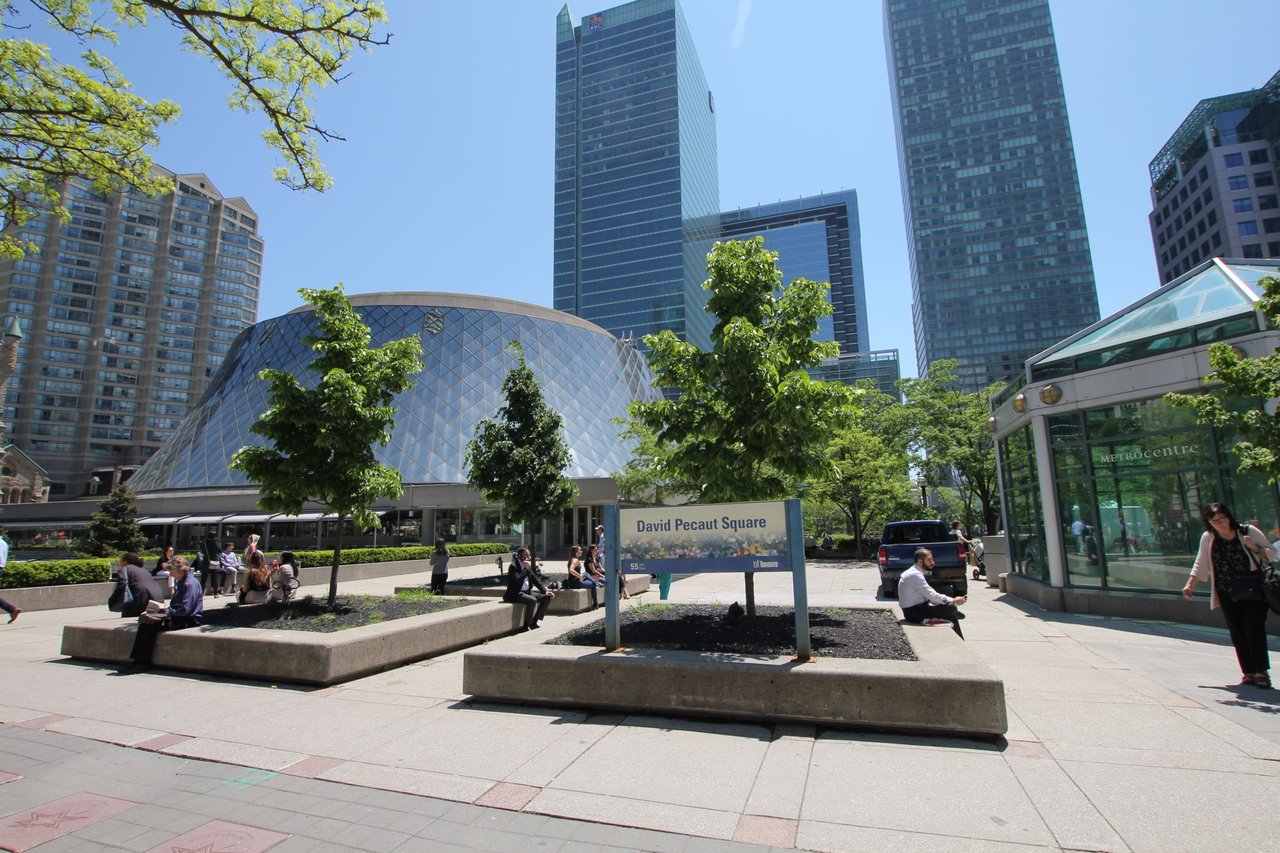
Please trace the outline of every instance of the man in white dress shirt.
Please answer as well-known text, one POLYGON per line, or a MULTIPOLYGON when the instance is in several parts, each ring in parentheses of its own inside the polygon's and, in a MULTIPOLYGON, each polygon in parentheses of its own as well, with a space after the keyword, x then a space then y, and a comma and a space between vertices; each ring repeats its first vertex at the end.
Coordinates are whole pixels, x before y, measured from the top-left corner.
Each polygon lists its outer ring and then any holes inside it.
POLYGON ((958 608, 967 601, 965 596, 949 597, 934 590, 926 580, 924 572, 933 568, 934 558, 931 550, 920 548, 915 551, 915 564, 900 576, 898 587, 899 604, 907 622, 921 623, 928 619, 938 619, 951 622, 954 632, 963 639, 959 621, 965 617, 958 608))

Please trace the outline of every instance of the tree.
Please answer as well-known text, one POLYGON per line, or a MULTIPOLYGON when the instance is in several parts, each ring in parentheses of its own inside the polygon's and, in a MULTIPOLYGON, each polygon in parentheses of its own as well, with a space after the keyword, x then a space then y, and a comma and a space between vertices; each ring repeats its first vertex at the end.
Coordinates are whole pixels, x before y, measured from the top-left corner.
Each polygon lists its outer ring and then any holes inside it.
MULTIPOLYGON (((705 290, 710 292, 707 308, 716 319, 710 353, 680 340, 669 330, 643 337, 656 384, 675 397, 658 401, 633 403, 629 412, 638 429, 653 433, 655 462, 672 482, 691 485, 690 496, 697 502, 775 500, 797 495, 803 482, 825 478, 831 467, 825 453, 829 432, 849 394, 843 385, 812 380, 805 370, 838 353, 837 344, 812 340, 820 319, 832 310, 825 297, 829 286, 798 277, 783 289, 776 254, 763 248, 762 237, 717 243, 708 257, 705 290)), ((748 613, 755 615, 751 575, 746 576, 748 613)))
POLYGON ((465 457, 468 480, 486 502, 502 505, 507 516, 523 522, 526 536, 537 521, 557 515, 576 500, 577 488, 564 473, 572 459, 564 437, 563 418, 547 405, 540 384, 526 362, 519 340, 512 340, 509 345, 519 362, 505 377, 502 388, 506 403, 498 411, 498 420, 482 419, 476 426, 475 437, 469 442, 465 457))
MULTIPOLYGON (((132 93, 131 86, 108 59, 89 45, 115 42, 120 27, 141 27, 161 20, 179 31, 182 47, 220 68, 231 82, 230 107, 266 117, 265 142, 285 163, 275 169, 275 178, 290 188, 324 190, 332 183, 317 155, 318 142, 343 138, 318 124, 310 105, 319 88, 344 80, 343 68, 355 50, 388 44, 390 36, 378 33, 386 14, 377 0, 257 0, 250 4, 220 0, 29 0, 30 8, 52 27, 70 33, 85 49, 79 66, 59 63, 45 44, 10 37, 11 32, 29 27, 21 18, 22 0, 9 0, 0 7, 0 22, 8 32, 0 44, 0 214, 6 223, 22 224, 33 213, 29 205, 35 199, 68 218, 59 196, 64 180, 83 175, 103 194, 128 185, 154 195, 173 190, 170 181, 152 174, 152 158, 145 152, 159 141, 158 128, 178 116, 180 107, 167 99, 152 103, 132 93)), ((7 234, 0 237, 0 256, 18 258, 38 247, 7 234)))
POLYGON ((270 406, 249 430, 267 440, 268 445, 244 446, 235 453, 229 468, 243 472, 260 487, 258 506, 265 511, 299 514, 307 501, 317 501, 339 516, 328 597, 329 607, 335 606, 344 524, 350 517, 358 529, 369 530, 378 525, 378 517, 369 507, 378 497, 397 498, 404 492, 400 472, 376 461, 374 446, 386 446, 394 428, 393 396, 409 389, 423 366, 421 340, 414 335, 371 348, 371 330, 354 310, 340 284, 330 290, 300 289, 304 301, 315 307, 317 332, 303 339, 318 355, 308 366, 316 378, 314 386, 306 388, 294 374, 270 368, 258 373, 269 385, 270 406))
POLYGON ((970 514, 979 514, 987 531, 999 530, 999 490, 994 441, 986 426, 989 416, 989 398, 1001 388, 1003 383, 994 383, 982 391, 967 393, 961 392, 956 372, 956 361, 943 359, 933 363, 924 377, 900 380, 898 385, 904 395, 907 427, 912 449, 918 453, 917 465, 921 468, 928 486, 951 484, 955 486, 966 509, 966 521, 971 522, 970 514))
POLYGON ((123 552, 138 551, 144 547, 146 538, 136 521, 137 513, 136 495, 126 483, 119 483, 101 502, 97 511, 93 513, 87 531, 90 553, 100 556, 123 552))
MULTIPOLYGON (((1233 427, 1240 437, 1232 448, 1240 460, 1239 471, 1255 471, 1266 475, 1272 484, 1280 480, 1280 416, 1274 402, 1280 395, 1280 350, 1261 357, 1251 357, 1238 355, 1227 342, 1211 344, 1208 353, 1212 371, 1201 380, 1206 385, 1221 385, 1215 393, 1192 394, 1170 393, 1165 398, 1172 406, 1194 408, 1198 421, 1218 427, 1233 427), (1241 400, 1266 402, 1266 406, 1240 405, 1241 400)), ((1258 282, 1264 293, 1257 306, 1273 328, 1280 324, 1280 277, 1266 276, 1258 282)))
POLYGON ((839 418, 827 449, 834 467, 830 477, 814 485, 812 493, 815 497, 833 502, 845 516, 848 526, 860 544, 869 532, 878 530, 884 522, 918 509, 910 496, 911 485, 909 479, 910 457, 896 425, 902 421, 902 405, 888 395, 869 387, 860 387, 854 391, 854 401, 845 417, 839 418))

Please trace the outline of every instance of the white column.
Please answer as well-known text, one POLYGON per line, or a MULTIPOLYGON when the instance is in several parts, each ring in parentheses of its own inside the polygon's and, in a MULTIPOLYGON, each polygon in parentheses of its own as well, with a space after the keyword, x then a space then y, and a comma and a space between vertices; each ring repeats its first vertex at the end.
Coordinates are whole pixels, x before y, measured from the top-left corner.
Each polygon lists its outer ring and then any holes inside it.
POLYGON ((1047 417, 1035 415, 1032 419, 1032 429, 1045 535, 1046 558, 1048 562, 1050 583, 1055 589, 1066 586, 1065 555, 1062 546, 1062 539, 1057 528, 1059 524, 1058 499, 1054 482, 1049 430, 1047 426, 1047 417))

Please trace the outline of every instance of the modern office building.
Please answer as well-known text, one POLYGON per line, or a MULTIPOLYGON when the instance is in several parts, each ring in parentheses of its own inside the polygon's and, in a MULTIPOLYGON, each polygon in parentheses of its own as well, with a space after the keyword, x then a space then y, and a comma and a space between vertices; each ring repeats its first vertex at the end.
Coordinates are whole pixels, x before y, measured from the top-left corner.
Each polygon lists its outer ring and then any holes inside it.
POLYGON ((719 201, 714 103, 677 0, 640 0, 590 15, 575 24, 566 5, 557 16, 554 266, 553 304, 556 309, 589 320, 619 336, 640 336, 666 329, 699 346, 708 347, 712 323, 705 309, 705 258, 719 231, 719 201))
POLYGON ((884 22, 910 254, 916 357, 921 374, 938 358, 957 358, 961 379, 970 390, 1017 373, 1025 359, 1099 319, 1097 295, 1048 0, 884 0, 884 22))
POLYGON ((815 380, 839 382, 852 386, 867 380, 873 381, 878 390, 900 400, 902 395, 896 384, 901 377, 899 351, 895 349, 885 350, 873 350, 862 352, 843 353, 836 358, 825 360, 807 371, 815 380))
POLYGON ((762 235, 765 248, 776 251, 784 285, 798 277, 820 282, 829 282, 833 315, 822 319, 818 339, 838 341, 843 356, 869 351, 865 288, 860 243, 860 233, 856 191, 848 191, 792 200, 721 213, 721 239, 747 239, 762 235))
POLYGON ((146 461, 182 423, 218 369, 236 336, 256 320, 263 247, 254 211, 243 198, 224 198, 206 175, 162 172, 174 181, 175 193, 156 199, 131 190, 101 195, 87 181, 71 180, 62 198, 72 217, 65 223, 52 214, 32 219, 12 231, 40 248, 21 260, 0 260, 7 315, 19 317, 23 338, 16 367, 8 381, 4 412, 7 439, 45 471, 51 501, 103 493, 146 461))
POLYGON ((1149 219, 1161 282, 1166 285, 1210 257, 1250 258, 1280 258, 1280 192, 1278 188, 1280 153, 1280 70, 1260 88, 1201 100, 1150 163, 1152 210, 1149 219))

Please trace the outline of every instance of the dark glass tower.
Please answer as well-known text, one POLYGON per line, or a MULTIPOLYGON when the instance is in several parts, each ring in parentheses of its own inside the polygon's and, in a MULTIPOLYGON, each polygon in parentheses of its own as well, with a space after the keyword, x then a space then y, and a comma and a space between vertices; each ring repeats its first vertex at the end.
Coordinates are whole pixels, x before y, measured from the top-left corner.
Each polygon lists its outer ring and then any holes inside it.
POLYGON ((1058 60, 1047 0, 884 0, 885 30, 912 272, 914 333, 919 371, 939 358, 956 358, 965 385, 972 390, 1019 372, 1024 360, 1099 319, 1096 289, 1058 60))
POLYGON ((585 17, 576 27, 566 5, 557 16, 557 65, 555 176, 554 308, 592 321, 620 337, 641 336, 664 329, 707 349, 712 323, 705 309, 705 257, 719 232, 719 203, 714 104, 681 11, 675 0, 638 0, 585 17))
POLYGON ((786 201, 721 214, 721 239, 746 239, 763 235, 765 247, 779 254, 778 264, 785 284, 797 277, 829 283, 833 314, 823 320, 817 338, 839 342, 841 354, 865 353, 869 350, 865 293, 856 191, 848 191, 786 201))

